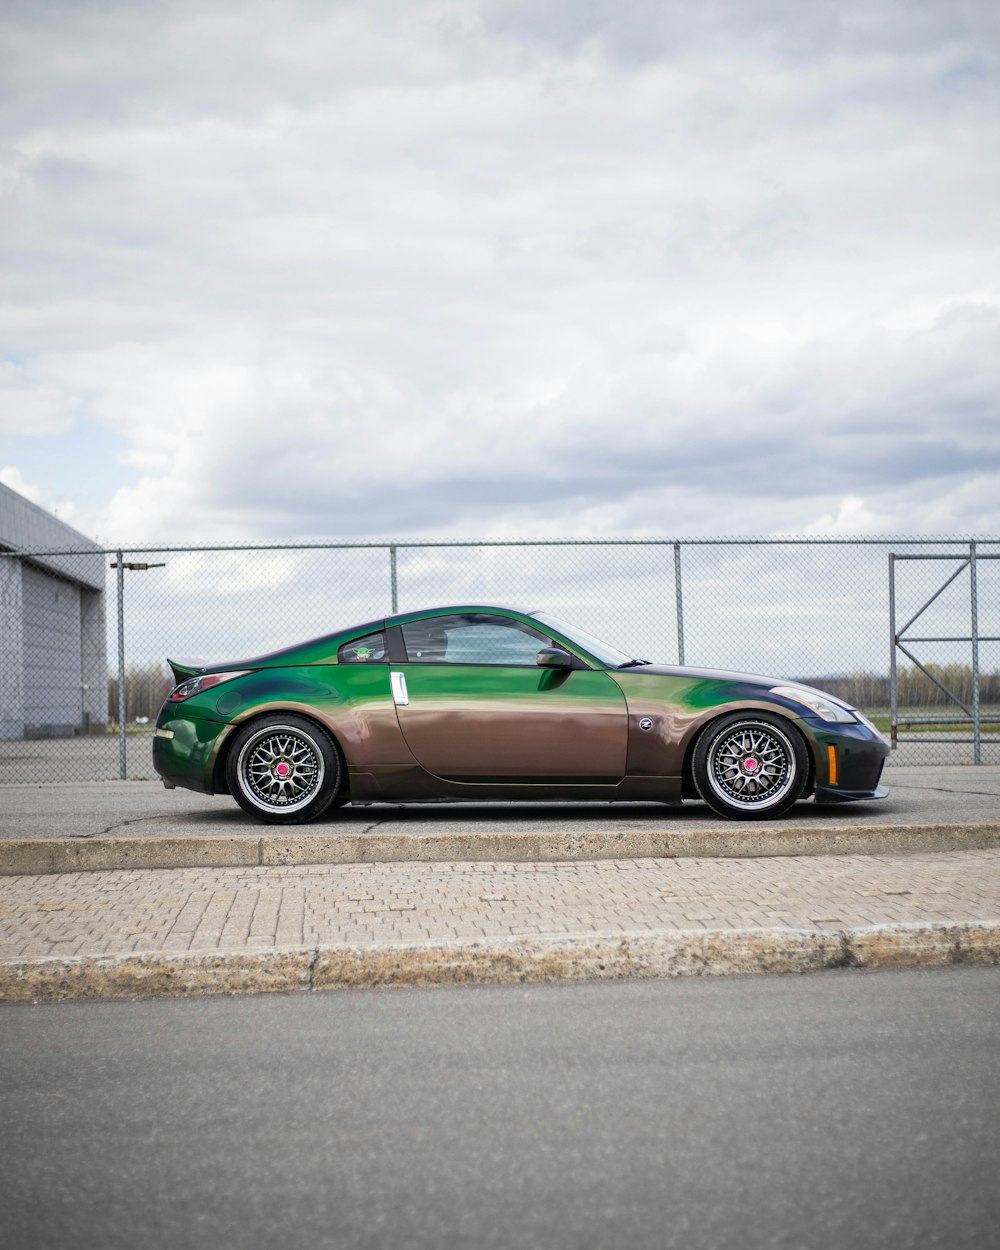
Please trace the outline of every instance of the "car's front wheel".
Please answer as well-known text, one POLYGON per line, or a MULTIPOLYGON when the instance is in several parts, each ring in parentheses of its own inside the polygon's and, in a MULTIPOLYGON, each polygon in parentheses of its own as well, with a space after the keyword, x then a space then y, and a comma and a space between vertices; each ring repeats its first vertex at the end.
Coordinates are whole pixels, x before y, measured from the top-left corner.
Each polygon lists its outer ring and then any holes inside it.
POLYGON ((265 823, 280 824, 304 823, 318 818, 334 804, 342 790, 344 772, 339 752, 331 737, 317 725, 303 717, 286 713, 251 722, 236 733, 227 757, 226 772, 230 793, 244 810, 265 823))
POLYGON ((695 784, 703 800, 717 813, 727 818, 748 820, 774 818, 784 813, 801 797, 808 780, 808 751, 799 733, 779 718, 765 713, 734 713, 711 723, 703 732, 696 745, 692 762, 695 784))

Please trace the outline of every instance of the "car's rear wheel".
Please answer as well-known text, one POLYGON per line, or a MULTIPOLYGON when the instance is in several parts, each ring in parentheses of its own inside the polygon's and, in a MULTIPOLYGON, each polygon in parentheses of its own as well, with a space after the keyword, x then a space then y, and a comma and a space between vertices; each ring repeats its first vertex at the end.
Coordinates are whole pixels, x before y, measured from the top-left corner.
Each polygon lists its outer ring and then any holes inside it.
POLYGON ((336 802, 343 789, 344 770, 338 749, 328 734, 312 721, 292 713, 254 721, 237 731, 227 757, 226 772, 230 792, 243 809, 264 823, 283 824, 304 823, 318 818, 336 802))
POLYGON ((801 797, 808 780, 808 754, 801 735, 788 723, 766 713, 733 713, 711 723, 703 732, 696 745, 692 763, 695 783, 701 797, 717 813, 727 818, 748 820, 774 818, 784 813, 801 797))

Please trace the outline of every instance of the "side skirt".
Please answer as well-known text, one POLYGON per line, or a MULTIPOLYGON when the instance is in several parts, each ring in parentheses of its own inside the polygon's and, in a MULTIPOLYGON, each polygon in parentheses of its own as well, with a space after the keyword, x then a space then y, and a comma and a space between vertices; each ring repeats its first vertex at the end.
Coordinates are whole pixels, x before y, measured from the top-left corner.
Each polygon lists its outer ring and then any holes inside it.
POLYGON ((679 805, 681 801, 681 777, 627 777, 615 784, 589 784, 577 782, 462 782, 435 777, 418 766, 396 765, 370 766, 362 769, 349 768, 351 801, 441 801, 472 802, 516 800, 529 801, 617 801, 651 801, 679 805))

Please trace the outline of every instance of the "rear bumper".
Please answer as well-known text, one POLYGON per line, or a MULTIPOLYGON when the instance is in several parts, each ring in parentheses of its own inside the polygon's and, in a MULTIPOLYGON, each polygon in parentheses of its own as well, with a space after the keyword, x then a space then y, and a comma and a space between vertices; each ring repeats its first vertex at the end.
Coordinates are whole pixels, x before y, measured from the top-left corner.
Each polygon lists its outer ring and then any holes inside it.
POLYGON ((172 716, 165 708, 158 720, 152 744, 153 765, 156 772, 169 788, 179 787, 209 794, 217 792, 221 787, 214 783, 215 763, 222 743, 233 727, 223 723, 184 716, 172 716))

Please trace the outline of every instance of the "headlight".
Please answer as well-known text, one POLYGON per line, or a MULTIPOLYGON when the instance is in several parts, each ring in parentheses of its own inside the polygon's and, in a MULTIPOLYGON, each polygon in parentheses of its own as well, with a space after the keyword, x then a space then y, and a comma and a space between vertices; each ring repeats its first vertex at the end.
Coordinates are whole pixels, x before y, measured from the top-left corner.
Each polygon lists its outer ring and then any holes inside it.
POLYGON ((874 735, 887 742, 886 737, 869 718, 859 711, 855 709, 853 713, 857 720, 869 730, 874 735))
POLYGON ((168 697, 168 702, 179 702, 210 689, 220 684, 244 675, 251 670, 201 675, 187 680, 175 687, 168 697))
POLYGON ((799 702, 808 708, 824 720, 842 723, 857 723, 858 715, 845 707, 811 690, 787 686, 779 686, 771 689, 770 693, 799 702))

